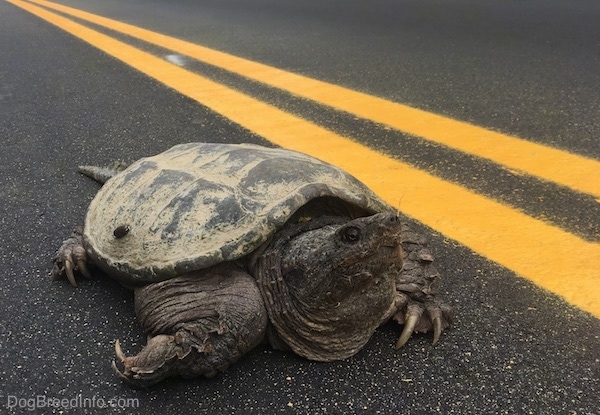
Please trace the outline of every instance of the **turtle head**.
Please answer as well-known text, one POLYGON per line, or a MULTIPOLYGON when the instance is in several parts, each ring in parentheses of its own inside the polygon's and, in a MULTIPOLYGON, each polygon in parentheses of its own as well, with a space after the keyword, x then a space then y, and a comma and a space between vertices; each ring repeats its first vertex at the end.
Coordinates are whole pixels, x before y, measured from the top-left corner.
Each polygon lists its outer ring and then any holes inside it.
POLYGON ((401 224, 397 215, 390 213, 381 213, 350 220, 315 219, 313 224, 292 226, 278 234, 258 261, 257 278, 273 326, 278 337, 276 343, 281 341, 295 352, 310 359, 324 361, 338 360, 355 354, 368 340, 377 327, 388 317, 395 299, 395 278, 402 267, 401 224))

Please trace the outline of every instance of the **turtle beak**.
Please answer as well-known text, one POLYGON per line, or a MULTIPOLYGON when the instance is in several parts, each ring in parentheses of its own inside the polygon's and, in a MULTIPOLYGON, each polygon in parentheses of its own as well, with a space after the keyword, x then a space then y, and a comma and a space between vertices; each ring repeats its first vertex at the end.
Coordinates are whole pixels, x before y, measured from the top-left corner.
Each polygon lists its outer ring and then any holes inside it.
POLYGON ((399 270, 402 269, 404 261, 404 251, 402 245, 402 234, 400 230, 397 230, 394 234, 390 235, 390 239, 389 244, 385 244, 393 250, 394 260, 394 264, 399 270))
POLYGON ((398 268, 398 269, 402 269, 403 265, 404 252, 402 247, 401 243, 397 243, 396 248, 396 258, 395 263, 398 268))
POLYGON ((384 249, 387 257, 391 259, 391 263, 399 270, 401 270, 403 266, 404 260, 404 252, 401 244, 399 241, 395 241, 382 245, 380 249, 384 249))

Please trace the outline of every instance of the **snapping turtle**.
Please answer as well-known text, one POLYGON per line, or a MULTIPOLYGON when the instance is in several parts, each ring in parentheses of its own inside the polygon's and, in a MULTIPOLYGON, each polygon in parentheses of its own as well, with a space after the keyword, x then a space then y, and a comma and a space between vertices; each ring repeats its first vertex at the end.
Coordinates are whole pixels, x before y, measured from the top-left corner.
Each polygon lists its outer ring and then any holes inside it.
POLYGON ((301 153, 252 145, 192 143, 176 146, 154 157, 144 158, 130 165, 116 164, 104 169, 81 167, 82 172, 105 184, 90 204, 83 228, 77 228, 58 250, 51 275, 66 275, 75 286, 75 271, 89 278, 88 264, 92 264, 134 291, 137 318, 149 335, 148 343, 137 356, 126 357, 117 341, 114 349, 124 369, 120 370, 113 360, 115 375, 135 386, 148 386, 170 376, 214 376, 265 339, 276 349, 289 350, 314 361, 333 361, 354 355, 365 345, 377 327, 392 318, 405 326, 395 346, 402 347, 414 331, 434 331, 434 345, 452 319, 452 309, 435 299, 439 277, 425 239, 403 225, 396 211, 348 173, 301 153))

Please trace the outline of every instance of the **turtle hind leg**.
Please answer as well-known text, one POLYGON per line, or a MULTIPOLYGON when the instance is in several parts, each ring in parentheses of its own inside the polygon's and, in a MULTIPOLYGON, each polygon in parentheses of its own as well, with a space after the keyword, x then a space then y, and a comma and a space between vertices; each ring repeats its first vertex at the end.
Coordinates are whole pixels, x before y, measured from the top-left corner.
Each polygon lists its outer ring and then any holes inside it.
POLYGON ((191 378, 200 376, 211 377, 225 370, 259 343, 265 335, 267 323, 267 315, 255 281, 251 276, 234 264, 226 263, 209 269, 198 271, 172 279, 148 285, 135 290, 135 304, 137 317, 143 327, 151 336, 147 344, 138 355, 127 357, 120 348, 120 343, 116 344, 116 355, 123 367, 121 371, 114 362, 113 369, 118 377, 135 387, 148 387, 168 377, 176 376, 191 378))
POLYGON ((66 239, 56 253, 52 261, 53 267, 50 273, 50 277, 57 278, 65 274, 72 286, 77 287, 75 276, 77 272, 87 278, 92 278, 87 266, 88 261, 86 251, 83 245, 82 237, 83 231, 82 227, 78 226, 73 231, 70 237, 66 239))

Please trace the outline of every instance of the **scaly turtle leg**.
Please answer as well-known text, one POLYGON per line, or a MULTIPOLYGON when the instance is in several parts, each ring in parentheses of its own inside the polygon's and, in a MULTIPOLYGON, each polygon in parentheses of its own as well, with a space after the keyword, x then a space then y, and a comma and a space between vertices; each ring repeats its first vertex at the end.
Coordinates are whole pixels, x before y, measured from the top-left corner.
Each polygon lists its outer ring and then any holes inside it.
POLYGON ((409 229, 408 225, 403 224, 402 235, 402 245, 404 253, 404 262, 402 270, 397 277, 396 286, 397 292, 396 311, 392 319, 405 326, 396 344, 396 348, 402 348, 414 332, 426 333, 433 330, 433 346, 437 343, 443 330, 450 326, 453 320, 453 311, 451 307, 441 302, 436 298, 439 282, 441 276, 433 264, 434 258, 428 247, 428 242, 426 238, 409 229))
MULTIPOLYGON (((88 270, 87 265, 88 261, 82 238, 83 232, 83 227, 77 226, 73 231, 70 237, 64 241, 53 259, 53 268, 50 274, 51 277, 58 278, 65 275, 72 286, 77 287, 75 276, 77 272, 87 278, 91 278, 91 274, 88 270)), ((83 174, 93 179, 102 185, 111 178, 126 169, 128 164, 122 161, 116 161, 105 167, 87 166, 80 166, 79 171, 83 174)), ((115 232, 119 231, 118 227, 115 232)))
POLYGON ((121 371, 113 361, 113 370, 118 377, 134 387, 148 387, 167 377, 176 376, 187 378, 202 376, 211 377, 224 370, 259 343, 265 335, 267 324, 267 315, 254 278, 236 265, 228 262, 220 265, 135 289, 135 307, 138 320, 151 337, 141 352, 134 356, 127 357, 117 341, 115 345, 116 355, 123 367, 121 371))
POLYGON ((92 278, 87 266, 87 256, 86 251, 83 245, 82 237, 83 231, 82 227, 78 226, 73 231, 70 237, 64 241, 53 259, 53 268, 50 273, 50 277, 58 278, 64 274, 73 287, 78 287, 75 278, 76 271, 87 278, 92 278))

